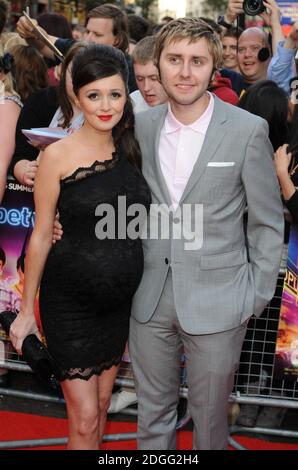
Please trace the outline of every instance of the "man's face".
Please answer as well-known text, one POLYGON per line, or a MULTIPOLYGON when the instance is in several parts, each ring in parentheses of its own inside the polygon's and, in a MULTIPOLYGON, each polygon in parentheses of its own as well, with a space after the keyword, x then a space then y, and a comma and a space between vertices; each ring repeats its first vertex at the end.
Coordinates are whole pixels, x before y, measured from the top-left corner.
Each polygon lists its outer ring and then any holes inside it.
POLYGON ((160 70, 161 80, 164 88, 171 101, 179 105, 185 105, 189 106, 195 104, 205 93, 209 85, 213 70, 213 58, 209 52, 205 38, 202 38, 190 44, 189 39, 184 39, 170 42, 162 51, 160 59, 160 70))
POLYGON ((159 81, 158 76, 158 71, 153 62, 154 61, 149 61, 146 65, 134 63, 134 69, 136 80, 139 90, 147 104, 152 107, 158 105, 162 104, 168 101, 168 97, 162 85, 159 81))
POLYGON ((238 65, 237 52, 237 39, 233 37, 223 37, 222 39, 223 51, 223 66, 224 68, 233 69, 237 69, 238 65))
POLYGON ((86 28, 87 30, 85 36, 85 40, 91 42, 113 46, 115 45, 116 41, 116 37, 113 33, 113 20, 110 18, 89 18, 86 28))
POLYGON ((253 32, 248 32, 241 35, 239 39, 238 48, 238 61, 240 70, 245 79, 249 83, 254 83, 259 80, 266 77, 266 71, 268 66, 269 60, 265 62, 260 62, 258 58, 258 54, 260 50, 264 47, 264 39, 261 33, 253 32))

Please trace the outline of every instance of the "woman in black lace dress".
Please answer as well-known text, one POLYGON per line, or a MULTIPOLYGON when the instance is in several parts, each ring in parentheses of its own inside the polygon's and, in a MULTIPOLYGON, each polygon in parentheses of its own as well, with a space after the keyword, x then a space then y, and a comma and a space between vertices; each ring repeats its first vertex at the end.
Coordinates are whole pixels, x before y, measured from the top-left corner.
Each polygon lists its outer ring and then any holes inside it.
POLYGON ((72 135, 47 147, 42 157, 35 181, 36 222, 26 258, 26 280, 20 313, 11 328, 11 339, 16 349, 20 352, 24 338, 28 333, 37 332, 33 311, 34 298, 40 283, 40 304, 42 324, 48 348, 59 368, 63 392, 66 400, 69 423, 69 449, 97 449, 103 434, 112 389, 127 339, 131 302, 140 281, 143 269, 143 257, 141 241, 137 236, 127 237, 126 229, 132 218, 126 216, 126 211, 117 208, 137 204, 148 209, 150 202, 150 192, 140 170, 140 151, 134 136, 134 121, 132 107, 128 97, 127 84, 127 68, 124 55, 118 50, 104 45, 90 45, 75 55, 72 71, 73 86, 76 97, 76 103, 83 111, 85 118, 84 126, 72 135), (52 230, 57 207, 64 232, 62 241, 52 246, 52 230))

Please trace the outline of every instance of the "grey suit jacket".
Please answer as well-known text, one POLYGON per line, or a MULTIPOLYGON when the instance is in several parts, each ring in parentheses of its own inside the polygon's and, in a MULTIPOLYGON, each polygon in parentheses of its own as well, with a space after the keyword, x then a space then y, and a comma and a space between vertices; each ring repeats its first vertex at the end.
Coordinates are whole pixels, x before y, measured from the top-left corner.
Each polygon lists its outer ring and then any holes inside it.
MULTIPOLYGON (((140 322, 147 323, 153 315, 158 304, 170 265, 172 270, 175 306, 181 326, 188 334, 208 334, 227 330, 236 327, 253 314, 259 316, 274 293, 280 264, 283 242, 284 220, 279 188, 272 159, 273 150, 268 137, 268 125, 264 120, 247 112, 227 104, 215 97, 214 111, 201 152, 180 201, 182 216, 178 211, 170 221, 173 232, 183 215, 183 206, 188 205, 203 204, 203 243, 199 249, 192 250, 186 249, 186 239, 172 236, 167 239, 148 239, 143 241, 144 251, 144 275, 133 300, 132 315, 140 322), (246 207, 248 211, 247 236, 246 240, 243 220, 246 207)), ((167 111, 167 104, 136 115, 136 130, 142 153, 144 175, 151 189, 153 204, 171 204, 169 192, 161 170, 158 153, 160 135, 167 111)))

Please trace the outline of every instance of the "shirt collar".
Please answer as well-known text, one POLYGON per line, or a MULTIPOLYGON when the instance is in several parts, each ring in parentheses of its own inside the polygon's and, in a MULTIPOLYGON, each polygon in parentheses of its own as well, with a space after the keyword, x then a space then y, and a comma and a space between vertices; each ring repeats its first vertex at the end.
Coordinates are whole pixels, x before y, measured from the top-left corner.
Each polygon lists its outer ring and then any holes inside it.
POLYGON ((168 110, 167 115, 165 121, 165 130, 166 134, 174 133, 182 129, 190 129, 205 135, 207 131, 213 111, 214 107, 214 99, 211 93, 207 92, 209 96, 209 102, 208 106, 202 116, 201 116, 195 121, 189 125, 185 125, 178 121, 174 115, 171 108, 170 103, 168 103, 168 110))

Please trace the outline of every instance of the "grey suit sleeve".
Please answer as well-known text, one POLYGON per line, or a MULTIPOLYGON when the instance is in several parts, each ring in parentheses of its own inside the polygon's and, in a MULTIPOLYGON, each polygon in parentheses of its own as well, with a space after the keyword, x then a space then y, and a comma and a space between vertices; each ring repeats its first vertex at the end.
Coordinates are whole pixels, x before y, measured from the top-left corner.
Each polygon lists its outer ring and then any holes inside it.
POLYGON ((253 275, 255 296, 254 305, 254 315, 260 315, 274 294, 281 258, 284 235, 284 218, 279 186, 273 163, 273 149, 268 138, 268 126, 266 122, 259 119, 248 143, 242 171, 242 179, 246 192, 248 211, 248 218, 247 233, 249 254, 253 275))

